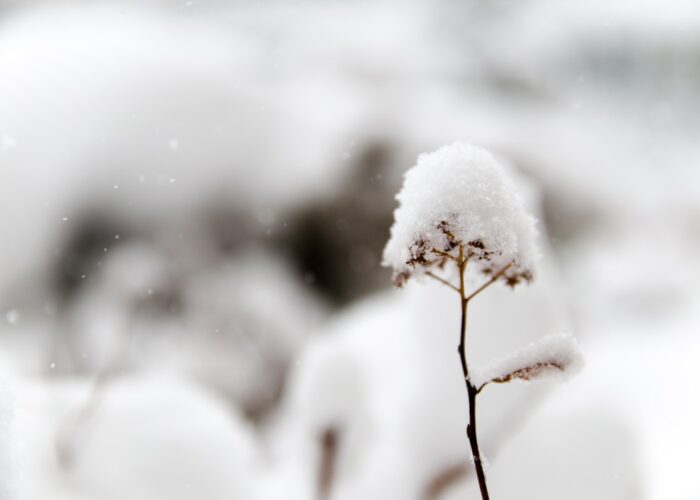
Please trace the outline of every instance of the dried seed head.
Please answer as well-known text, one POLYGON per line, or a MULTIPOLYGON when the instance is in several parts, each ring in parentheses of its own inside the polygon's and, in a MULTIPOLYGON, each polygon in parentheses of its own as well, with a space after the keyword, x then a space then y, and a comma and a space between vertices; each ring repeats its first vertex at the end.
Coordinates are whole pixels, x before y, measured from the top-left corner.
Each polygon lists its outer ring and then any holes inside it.
POLYGON ((487 151, 462 143, 455 143, 419 157, 417 164, 406 173, 403 187, 397 196, 400 205, 396 210, 390 238, 384 250, 383 264, 394 269, 394 282, 403 285, 411 276, 423 274, 433 266, 440 267, 449 259, 457 259, 460 251, 489 276, 511 264, 501 277, 509 286, 531 281, 536 251, 534 241, 536 235, 535 220, 525 212, 522 201, 505 170, 487 151))

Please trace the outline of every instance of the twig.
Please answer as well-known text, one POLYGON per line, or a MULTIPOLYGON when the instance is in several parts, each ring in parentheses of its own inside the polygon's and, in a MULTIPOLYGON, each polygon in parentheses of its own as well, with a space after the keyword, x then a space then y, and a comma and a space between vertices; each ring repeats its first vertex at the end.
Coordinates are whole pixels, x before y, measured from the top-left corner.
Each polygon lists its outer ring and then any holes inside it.
POLYGON ((459 262, 456 257, 446 252, 440 250, 436 248, 432 248, 431 252, 442 257, 452 260, 458 263, 460 263, 459 262))
POLYGON ((502 268, 492 276, 492 278, 483 284, 464 299, 467 303, 469 301, 489 286, 495 282, 511 267, 512 267, 513 263, 511 262, 502 268))
POLYGON ((429 271, 424 274, 434 279, 447 286, 453 290, 459 293, 461 293, 459 288, 455 286, 448 281, 440 277, 429 271))
POLYGON ((54 445, 59 465, 65 469, 70 469, 74 468, 79 457, 86 434, 99 411, 108 386, 118 374, 116 369, 107 369, 97 374, 93 381, 91 389, 87 398, 80 407, 76 409, 75 414, 66 418, 56 433, 54 445))
MULTIPOLYGON (((463 246, 459 245, 459 270, 460 284, 459 288, 460 292, 461 315, 460 334, 460 342, 458 348, 463 374, 468 394, 469 410, 469 422, 467 426, 467 434, 475 467, 482 500, 489 500, 489 496, 477 437, 476 414, 476 404, 477 388, 473 385, 469 379, 469 374, 466 356, 466 332, 468 303, 471 296, 465 298, 465 274, 467 269, 468 259, 464 259, 464 253, 463 246)), ((490 282, 475 292, 477 293, 485 288, 490 282)), ((493 281, 498 278, 495 275, 493 281)), ((506 268, 501 271, 505 272, 506 268)))

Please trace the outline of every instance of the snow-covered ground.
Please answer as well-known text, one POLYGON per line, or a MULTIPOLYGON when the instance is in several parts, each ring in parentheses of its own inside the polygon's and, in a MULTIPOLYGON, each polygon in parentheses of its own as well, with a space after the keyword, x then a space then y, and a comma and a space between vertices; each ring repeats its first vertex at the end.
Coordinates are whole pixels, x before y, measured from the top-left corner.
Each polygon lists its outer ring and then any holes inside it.
POLYGON ((391 290, 391 272, 380 265, 402 176, 419 154, 462 139, 485 147, 516 172, 528 208, 538 217, 540 264, 532 286, 491 287, 470 304, 469 357, 483 366, 552 333, 572 332, 584 350, 585 366, 575 378, 489 386, 479 398, 479 429, 492 499, 697 500, 700 481, 694 473, 700 411, 695 358, 700 351, 700 92, 700 9, 691 0, 469 2, 424 0, 248 2, 214 0, 97 2, 0 0, 0 499, 215 499, 268 500, 479 499, 466 440, 467 401, 457 355, 459 304, 447 288, 424 280, 391 290))

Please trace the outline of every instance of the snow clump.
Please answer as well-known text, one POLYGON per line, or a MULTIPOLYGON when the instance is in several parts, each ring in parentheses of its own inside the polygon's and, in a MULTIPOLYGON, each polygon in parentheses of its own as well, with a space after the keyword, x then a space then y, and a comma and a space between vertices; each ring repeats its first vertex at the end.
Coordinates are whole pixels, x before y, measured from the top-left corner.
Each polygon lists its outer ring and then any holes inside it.
POLYGON ((580 370, 583 364, 583 358, 578 343, 569 332, 547 336, 536 342, 530 344, 524 348, 511 354, 483 369, 471 370, 470 379, 473 385, 478 388, 489 383, 504 383, 516 379, 528 381, 541 376, 557 374, 572 375, 580 370))
POLYGON ((436 267, 441 269, 450 258, 457 259, 462 246, 464 255, 487 275, 502 277, 511 286, 532 279, 536 251, 535 240, 536 234, 535 219, 525 211, 522 199, 506 171, 488 151, 463 142, 457 142, 430 153, 420 155, 416 165, 406 172, 403 186, 396 198, 399 202, 389 240, 384 250, 383 265, 394 269, 394 284, 401 286, 413 275, 420 275, 436 267))

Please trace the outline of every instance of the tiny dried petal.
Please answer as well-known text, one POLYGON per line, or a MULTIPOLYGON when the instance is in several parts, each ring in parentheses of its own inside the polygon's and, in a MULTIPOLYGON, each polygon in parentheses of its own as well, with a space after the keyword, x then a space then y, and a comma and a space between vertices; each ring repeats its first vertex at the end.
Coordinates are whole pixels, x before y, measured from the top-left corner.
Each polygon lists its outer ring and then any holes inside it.
POLYGON ((492 383, 505 383, 515 379, 520 379, 528 381, 542 374, 548 370, 557 370, 563 372, 566 368, 568 366, 561 362, 553 360, 554 361, 547 361, 537 362, 529 366, 522 367, 512 372, 497 378, 491 380, 492 383))
POLYGON ((404 286, 410 277, 410 273, 406 271, 403 271, 399 272, 395 272, 393 276, 393 284, 398 288, 400 288, 404 286))

